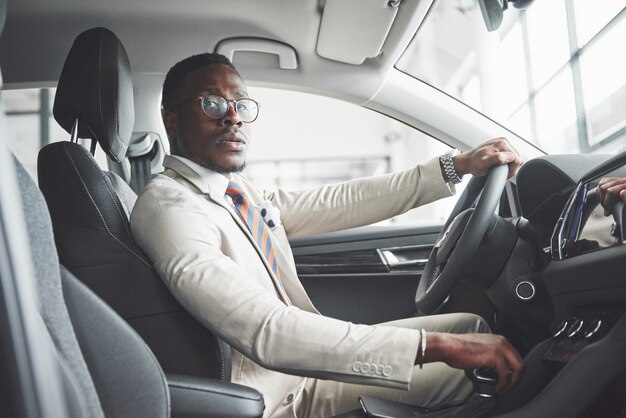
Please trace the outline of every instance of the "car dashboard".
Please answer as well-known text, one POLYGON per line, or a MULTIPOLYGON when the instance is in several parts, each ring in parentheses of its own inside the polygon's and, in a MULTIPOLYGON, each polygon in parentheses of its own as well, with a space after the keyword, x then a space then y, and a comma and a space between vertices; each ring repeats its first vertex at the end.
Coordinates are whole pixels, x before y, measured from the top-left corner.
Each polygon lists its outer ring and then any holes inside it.
MULTIPOLYGON (((526 357, 528 379, 516 391, 517 399, 509 402, 521 407, 509 416, 550 416, 548 410, 559 416, 579 416, 586 410, 598 411, 598 403, 618 405, 618 409, 624 406, 622 399, 625 388, 623 376, 626 369, 623 353, 626 346, 626 247, 624 243, 624 205, 620 201, 609 216, 605 216, 596 193, 598 181, 605 176, 626 177, 626 152, 616 156, 600 155, 552 155, 531 160, 521 168, 511 187, 515 188, 517 200, 510 205, 526 223, 523 229, 517 221, 521 239, 509 260, 508 287, 516 292, 518 305, 525 305, 524 315, 517 315, 519 321, 549 322, 551 336, 535 345, 526 357), (531 265, 512 274, 510 265, 517 258, 531 265), (551 314, 537 314, 542 309, 552 310, 551 314), (519 287, 520 283, 528 283, 527 287, 519 287), (536 304, 541 297, 545 303, 536 304)), ((497 302, 502 291, 496 283, 489 296, 497 302)), ((601 416, 613 416, 608 411, 601 416)))

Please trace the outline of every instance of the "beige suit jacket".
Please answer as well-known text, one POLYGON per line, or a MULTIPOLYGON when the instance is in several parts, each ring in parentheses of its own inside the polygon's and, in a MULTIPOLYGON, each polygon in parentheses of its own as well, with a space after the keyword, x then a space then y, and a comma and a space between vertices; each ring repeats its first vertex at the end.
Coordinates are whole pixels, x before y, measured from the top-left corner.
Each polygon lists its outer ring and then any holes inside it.
POLYGON ((332 231, 370 224, 449 195, 454 191, 443 181, 437 159, 409 170, 383 176, 360 179, 307 191, 262 193, 242 176, 234 174, 233 179, 242 185, 255 204, 269 200, 279 209, 282 224, 274 229, 271 236, 284 286, 292 305, 286 305, 275 290, 271 270, 236 211, 222 196, 211 196, 208 187, 194 171, 180 160, 166 156, 165 171, 152 179, 137 200, 131 218, 132 233, 138 244, 152 260, 157 271, 179 301, 204 325, 233 347, 232 381, 256 388, 264 395, 266 404, 265 416, 294 416, 307 377, 311 377, 404 389, 408 388, 420 336, 413 330, 390 327, 358 325, 322 316, 315 309, 298 279, 288 238, 332 231))

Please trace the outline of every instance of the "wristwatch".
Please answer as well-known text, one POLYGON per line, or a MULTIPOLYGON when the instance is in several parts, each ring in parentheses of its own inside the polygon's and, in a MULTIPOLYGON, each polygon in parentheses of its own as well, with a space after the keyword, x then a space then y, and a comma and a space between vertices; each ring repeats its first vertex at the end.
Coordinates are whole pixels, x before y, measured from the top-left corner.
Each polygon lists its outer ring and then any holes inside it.
POLYGON ((461 153, 461 150, 455 149, 439 157, 440 162, 444 172, 447 178, 447 181, 456 184, 460 183, 462 180, 462 174, 460 177, 454 167, 453 158, 461 153))

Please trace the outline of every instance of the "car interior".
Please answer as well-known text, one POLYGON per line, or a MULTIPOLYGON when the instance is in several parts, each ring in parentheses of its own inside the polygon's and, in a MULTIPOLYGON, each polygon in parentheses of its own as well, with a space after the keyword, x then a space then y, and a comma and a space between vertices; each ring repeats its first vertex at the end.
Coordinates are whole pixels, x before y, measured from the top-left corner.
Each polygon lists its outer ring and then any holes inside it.
MULTIPOLYGON (((37 148, 36 178, 3 140, 0 149, 0 357, 4 373, 0 383, 0 411, 10 417, 169 417, 261 417, 265 413, 263 395, 253 388, 231 382, 231 348, 218 334, 203 327, 172 295, 130 233, 129 218, 138 195, 153 173, 159 173, 168 142, 160 118, 160 90, 166 72, 175 61, 204 50, 227 54, 251 85, 309 92, 355 104, 393 118, 452 147, 468 149, 491 137, 506 135, 526 162, 508 181, 506 167, 496 167, 485 177, 473 177, 462 189, 447 218, 438 224, 406 226, 371 226, 290 240, 299 275, 315 306, 325 315, 356 323, 373 324, 412 316, 465 311, 481 315, 495 332, 506 336, 524 357, 526 369, 519 385, 504 394, 494 395, 495 379, 486 371, 467 371, 475 392, 463 405, 436 411, 363 397, 363 409, 344 416, 415 417, 535 417, 540 416, 619 417, 625 413, 626 286, 623 281, 626 266, 626 211, 619 200, 598 227, 598 181, 604 177, 626 177, 626 152, 551 154, 438 89, 417 80, 398 70, 403 54, 440 1, 310 0, 297 5, 283 0, 260 2, 250 0, 224 5, 186 0, 176 4, 114 1, 107 2, 64 0, 46 4, 31 0, 0 4, 5 27, 0 37, 0 66, 4 91, 26 87, 56 87, 51 112, 66 138, 37 148)), ((533 1, 478 1, 485 31, 495 31, 515 10, 533 9, 533 1)), ((0 114, 2 137, 11 135, 4 110, 0 114)), ((623 6, 610 25, 618 25, 626 14, 623 6)))

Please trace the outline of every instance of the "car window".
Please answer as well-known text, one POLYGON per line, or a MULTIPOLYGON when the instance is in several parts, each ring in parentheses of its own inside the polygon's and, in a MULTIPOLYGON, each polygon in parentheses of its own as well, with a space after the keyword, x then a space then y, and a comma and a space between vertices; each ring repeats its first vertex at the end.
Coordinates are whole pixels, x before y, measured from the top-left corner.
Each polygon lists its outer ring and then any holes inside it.
MULTIPOLYGON (((7 143, 8 147, 35 181, 37 181, 37 156, 40 149, 48 143, 70 140, 70 134, 58 125, 52 115, 52 110, 56 89, 45 88, 43 89, 21 89, 0 91, 0 95, 7 115, 7 126, 9 133, 7 143)), ((107 165, 105 153, 98 147, 96 154, 96 160, 101 167, 106 169, 107 165)), ((90 141, 79 140, 84 145, 89 147, 90 141)))
MULTIPOLYGON (((292 91, 250 86, 250 96, 261 103, 260 116, 253 124, 253 135, 245 174, 261 187, 271 190, 279 187, 290 190, 310 188, 360 177, 377 175, 405 169, 447 152, 450 148, 441 142, 407 125, 381 114, 354 104, 322 96, 292 91)), ((13 132, 13 141, 8 145, 36 180, 36 161, 38 150, 46 143, 69 140, 69 134, 58 125, 51 114, 55 89, 3 90, 2 99, 7 109, 9 127, 13 132)), ((386 225, 430 225, 443 223, 454 205, 455 198, 447 198, 382 223, 386 225)), ((95 157, 102 168, 108 169, 104 152, 98 150, 95 157)))
MULTIPOLYGON (((446 152, 451 149, 447 145, 413 128, 387 116, 351 103, 313 94, 267 88, 252 87, 249 94, 261 103, 260 115, 253 127, 253 137, 246 170, 246 174, 257 184, 268 189, 279 187, 286 189, 310 188, 360 177, 377 175, 410 168, 446 152)), ((455 202, 455 198, 449 198, 417 209, 383 223, 397 225, 423 225, 443 223, 455 202)))
POLYGON ((504 13, 504 20, 499 30, 492 32, 486 30, 478 3, 474 1, 437 2, 424 23, 398 63, 397 68, 441 90, 507 127, 548 153, 620 152, 626 148, 626 54, 618 53, 626 35, 626 8, 623 0, 573 0, 569 1, 536 1, 530 8, 520 11, 510 6, 504 13))

